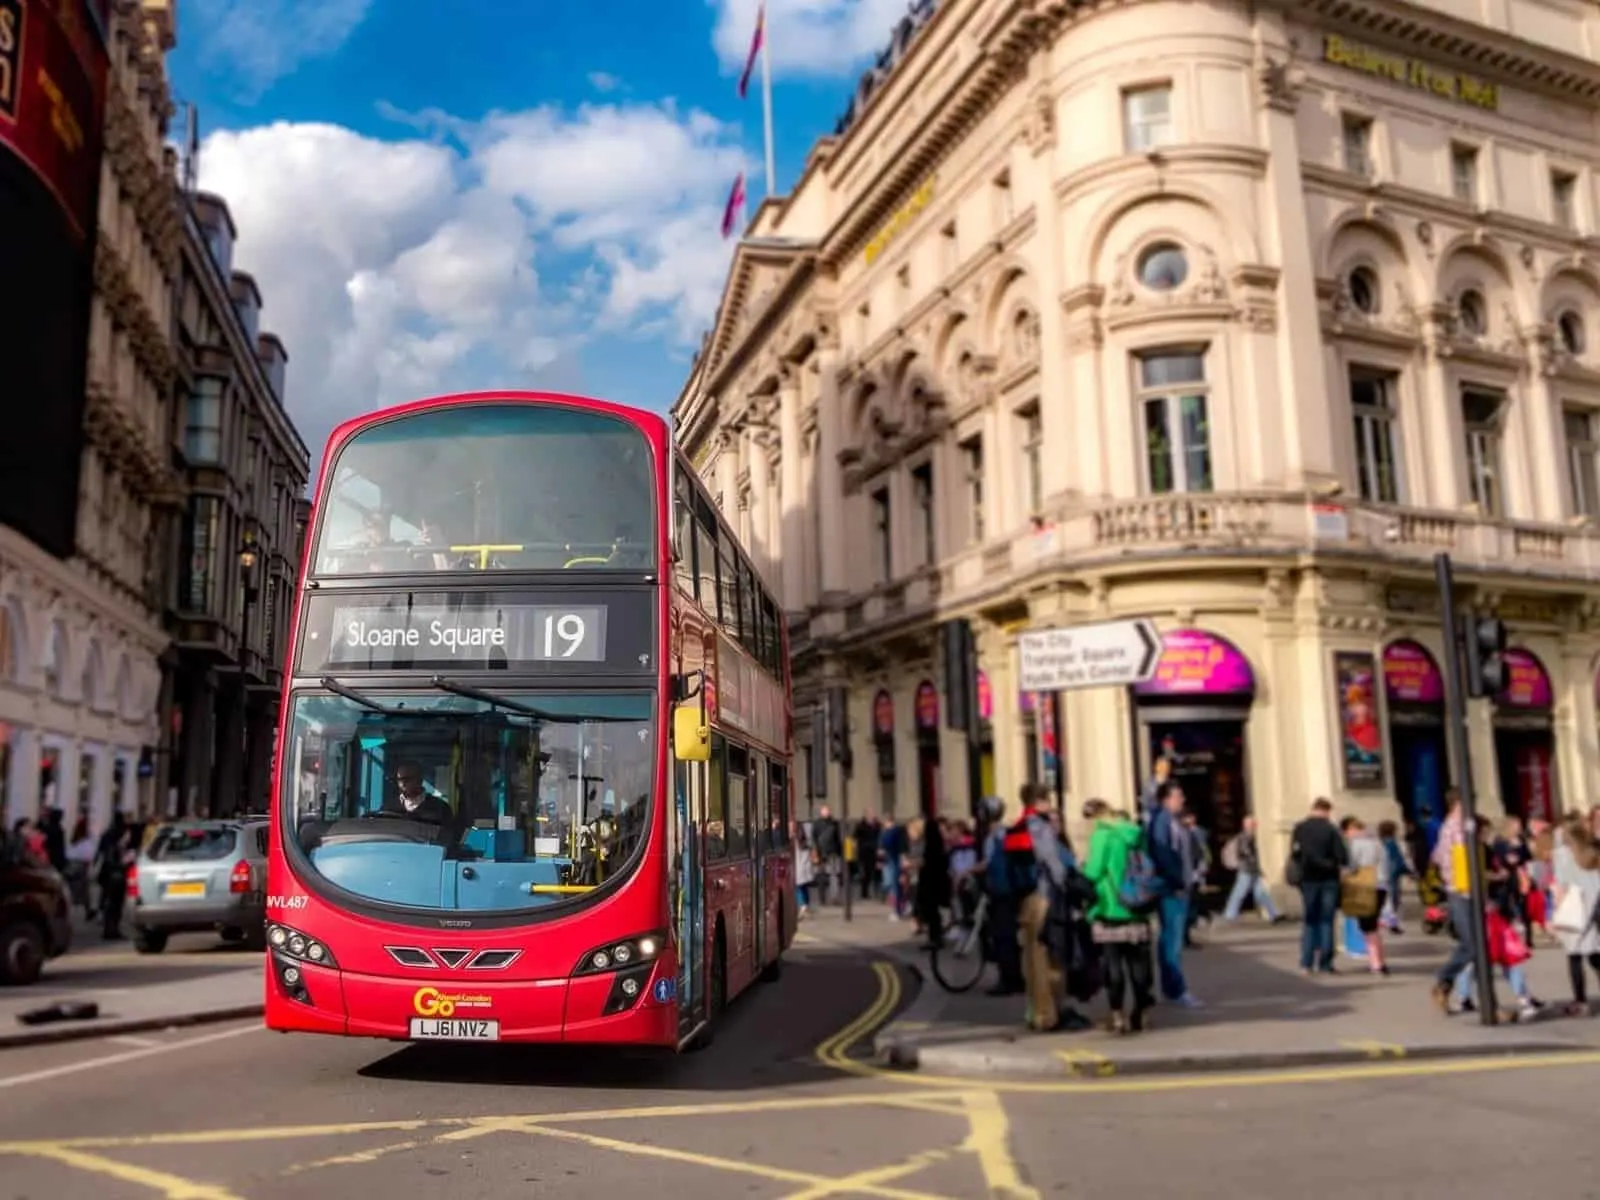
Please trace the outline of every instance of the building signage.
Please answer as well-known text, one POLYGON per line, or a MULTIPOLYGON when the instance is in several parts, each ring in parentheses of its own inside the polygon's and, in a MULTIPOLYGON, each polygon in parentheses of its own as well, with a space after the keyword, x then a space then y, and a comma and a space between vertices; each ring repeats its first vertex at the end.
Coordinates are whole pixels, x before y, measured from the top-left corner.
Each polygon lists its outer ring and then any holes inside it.
POLYGON ((1504 655, 1506 685, 1495 701, 1499 706, 1509 709, 1544 711, 1553 708, 1553 691, 1549 675, 1540 660, 1531 652, 1518 648, 1509 648, 1504 655))
POLYGON ((1145 682, 1135 685, 1135 693, 1145 697, 1184 695, 1248 695, 1254 692, 1253 673, 1247 659, 1237 648, 1223 638, 1200 630, 1188 629, 1169 632, 1162 637, 1162 651, 1153 676, 1145 682))
POLYGON ((17 156, 43 183, 67 217, 75 238, 86 241, 94 227, 107 64, 101 17, 85 0, 0 0, 0 144, 17 156))
POLYGON ((1465 73, 1431 64, 1422 60, 1384 52, 1348 40, 1341 36, 1330 34, 1324 36, 1324 61, 1336 66, 1385 79, 1394 83, 1430 93, 1445 99, 1492 111, 1498 109, 1498 85, 1465 73))
POLYGON ((873 728, 875 737, 879 740, 892 739, 894 730, 894 720, 893 701, 889 691, 880 688, 875 697, 873 708, 873 728))
POLYGON ((1340 722, 1344 787, 1351 790, 1376 790, 1385 787, 1385 769, 1382 738, 1376 701, 1377 665, 1374 654, 1362 652, 1335 652, 1333 656, 1336 710, 1340 722))
POLYGON ((1431 653, 1424 647, 1414 641, 1403 640, 1392 643, 1384 649, 1382 663, 1387 698, 1392 703, 1432 706, 1442 704, 1444 694, 1442 674, 1431 653))
POLYGON ((976 676, 975 687, 979 720, 983 722, 991 722, 993 717, 993 692, 991 684, 986 672, 980 669, 976 676))
POLYGON ((925 680, 919 684, 915 694, 915 720, 917 728, 924 733, 938 730, 939 721, 939 697, 938 690, 931 681, 925 680))
POLYGON ((393 671, 462 668, 508 669, 519 666, 587 672, 647 672, 655 669, 649 599, 646 592, 585 589, 572 595, 402 593, 394 596, 315 596, 308 603, 299 670, 310 675, 326 670, 393 671))
POLYGON ((891 217, 867 243, 863 256, 866 264, 871 265, 897 237, 912 225, 932 200, 936 189, 936 177, 929 177, 891 217))
POLYGON ((1027 631, 1018 637, 1021 687, 1030 691, 1050 691, 1136 684, 1149 679, 1155 670, 1163 644, 1151 620, 1141 618, 1068 627, 1027 631))

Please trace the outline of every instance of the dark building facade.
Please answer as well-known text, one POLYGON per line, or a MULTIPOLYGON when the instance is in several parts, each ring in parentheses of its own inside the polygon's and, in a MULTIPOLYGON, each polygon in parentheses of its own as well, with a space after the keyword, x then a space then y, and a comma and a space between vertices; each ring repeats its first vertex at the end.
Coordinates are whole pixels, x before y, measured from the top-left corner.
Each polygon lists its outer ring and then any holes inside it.
POLYGON ((283 406, 288 355, 278 337, 260 328, 262 298, 253 278, 232 267, 236 229, 224 200, 199 192, 185 197, 183 261, 175 308, 178 373, 174 453, 189 481, 188 511, 171 536, 167 619, 173 639, 169 665, 172 687, 165 735, 171 768, 168 811, 212 815, 265 810, 278 701, 305 516, 303 498, 309 471, 309 452, 283 406))

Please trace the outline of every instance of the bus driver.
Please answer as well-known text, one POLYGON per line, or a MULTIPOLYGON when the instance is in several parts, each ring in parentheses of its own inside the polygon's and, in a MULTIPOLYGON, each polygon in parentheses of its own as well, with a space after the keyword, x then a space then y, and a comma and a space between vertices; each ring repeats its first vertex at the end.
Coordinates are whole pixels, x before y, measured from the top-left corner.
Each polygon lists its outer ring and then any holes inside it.
POLYGON ((420 766, 413 762, 404 762, 397 769, 396 780, 400 793, 385 800, 382 811, 420 821, 443 825, 452 822, 454 815, 449 805, 442 797, 425 789, 420 766))

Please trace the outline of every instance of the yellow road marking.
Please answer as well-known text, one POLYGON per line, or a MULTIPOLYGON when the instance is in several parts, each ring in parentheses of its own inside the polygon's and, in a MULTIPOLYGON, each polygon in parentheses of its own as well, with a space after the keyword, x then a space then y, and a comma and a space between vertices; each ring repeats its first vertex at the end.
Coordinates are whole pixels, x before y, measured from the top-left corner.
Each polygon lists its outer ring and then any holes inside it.
POLYGON ((158 1191, 169 1200, 243 1200, 237 1194, 222 1186, 203 1183, 165 1172, 121 1162, 101 1156, 59 1146, 40 1145, 26 1152, 33 1156, 52 1160, 94 1174, 158 1191))
POLYGON ((283 1175, 292 1175, 344 1165, 361 1165, 373 1162, 388 1155, 422 1147, 435 1139, 414 1139, 326 1158, 307 1163, 294 1164, 284 1170, 283 1175))
POLYGON ((955 1153, 950 1150, 930 1150, 917 1153, 900 1162, 867 1169, 850 1176, 833 1180, 790 1195, 785 1200, 821 1200, 826 1197, 860 1193, 876 1186, 916 1173, 947 1160, 955 1153))
MULTIPOLYGON (((537 1122, 530 1122, 522 1132, 575 1142, 620 1153, 707 1167, 732 1173, 746 1174, 778 1182, 802 1184, 810 1188, 833 1185, 834 1180, 808 1173, 666 1147, 637 1143, 571 1130, 553 1128, 537 1122)), ((949 1200, 935 1194, 907 1191, 868 1184, 863 1184, 850 1189, 860 1194, 883 1197, 887 1200, 949 1200)))
POLYGON ((1347 1048, 1362 1051, 1370 1058, 1377 1059, 1389 1058, 1402 1059, 1406 1057, 1406 1048, 1402 1045, 1373 1040, 1359 1039, 1342 1041, 1341 1045, 1347 1048))
POLYGON ((998 1200, 1039 1200, 1040 1194, 1037 1190, 1025 1185, 1009 1149, 1009 1121, 999 1097, 995 1092, 973 1092, 965 1099, 970 1130, 965 1146, 976 1154, 990 1196, 998 1200))
POLYGON ((1107 1078, 1116 1074, 1116 1064, 1105 1056, 1091 1051, 1075 1049, 1055 1052, 1057 1057, 1067 1066, 1069 1073, 1075 1076, 1090 1075, 1101 1078, 1107 1078))

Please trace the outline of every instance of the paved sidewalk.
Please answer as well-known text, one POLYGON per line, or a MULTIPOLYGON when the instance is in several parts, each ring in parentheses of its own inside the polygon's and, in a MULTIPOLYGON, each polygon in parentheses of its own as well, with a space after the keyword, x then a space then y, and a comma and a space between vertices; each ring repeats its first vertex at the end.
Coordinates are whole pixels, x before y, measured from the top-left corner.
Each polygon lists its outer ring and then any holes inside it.
POLYGON ((260 953, 169 953, 159 956, 136 956, 125 943, 92 943, 46 965, 44 978, 32 987, 0 989, 0 1049, 260 1016, 263 1009, 264 973, 260 953), (89 1020, 63 1020, 37 1025, 23 1025, 18 1015, 63 1002, 98 1004, 99 1016, 89 1020))
MULTIPOLYGON (((1390 978, 1371 975, 1362 961, 1341 956, 1338 976, 1306 979, 1297 971, 1299 924, 1266 927, 1249 917, 1231 929, 1218 925, 1185 960, 1186 974, 1205 1008, 1189 1012, 1164 1003, 1153 1010, 1153 1028, 1142 1035, 1119 1038, 1097 1029, 1039 1035, 1021 1027, 1023 1000, 984 995, 992 977, 960 996, 947 993, 932 980, 909 923, 888 922, 880 906, 863 906, 847 925, 836 909, 819 910, 805 928, 820 940, 852 944, 893 957, 917 972, 924 982, 915 1003, 875 1037, 875 1051, 885 1063, 930 1073, 1053 1077, 1306 1066, 1389 1058, 1427 1058, 1600 1049, 1600 1020, 1569 1019, 1559 1014, 1569 995, 1564 958, 1557 949, 1539 949, 1527 968, 1533 993, 1550 1007, 1536 1020, 1486 1028, 1472 1014, 1446 1018, 1433 1006, 1428 987, 1452 944, 1445 938, 1424 935, 1415 921, 1406 936, 1389 939, 1390 978)), ((1106 1012, 1099 996, 1081 1009, 1098 1022, 1106 1012)), ((1509 1001, 1509 989, 1497 978, 1497 998, 1509 1001)))

